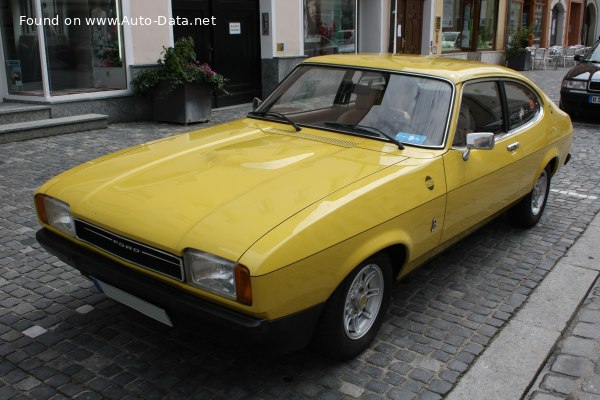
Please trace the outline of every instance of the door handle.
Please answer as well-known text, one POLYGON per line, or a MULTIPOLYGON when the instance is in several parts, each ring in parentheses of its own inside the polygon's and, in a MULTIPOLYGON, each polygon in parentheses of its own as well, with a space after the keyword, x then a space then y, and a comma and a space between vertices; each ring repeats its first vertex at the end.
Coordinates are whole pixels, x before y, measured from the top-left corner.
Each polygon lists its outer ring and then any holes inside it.
POLYGON ((520 144, 518 141, 507 146, 507 150, 513 152, 511 151, 515 151, 520 145, 520 144))

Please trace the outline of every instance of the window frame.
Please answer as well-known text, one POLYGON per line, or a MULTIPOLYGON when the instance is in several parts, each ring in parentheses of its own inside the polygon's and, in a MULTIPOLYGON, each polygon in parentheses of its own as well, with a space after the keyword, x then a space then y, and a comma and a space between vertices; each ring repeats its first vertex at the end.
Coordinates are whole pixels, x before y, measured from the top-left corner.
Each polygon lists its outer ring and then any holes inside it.
POLYGON ((503 101, 504 102, 503 107, 505 111, 505 126, 507 127, 506 132, 502 135, 497 136, 498 140, 515 135, 537 123, 543 118, 545 105, 544 99, 537 90, 525 82, 516 79, 504 78, 500 79, 503 101), (527 122, 513 129, 508 129, 510 126, 508 111, 508 100, 506 94, 505 83, 509 82, 526 88, 536 96, 539 107, 539 111, 536 116, 527 122))
POLYGON ((451 148, 456 149, 464 149, 466 146, 457 146, 454 144, 459 115, 463 100, 463 94, 465 89, 468 85, 489 82, 494 82, 497 86, 502 110, 503 128, 501 132, 494 134, 495 143, 513 136, 525 130, 538 123, 544 116, 545 103, 544 98, 537 90, 526 82, 508 77, 502 77, 498 76, 494 77, 478 78, 462 82, 460 89, 457 93, 460 97, 457 101, 458 105, 457 111, 455 117, 455 126, 453 139, 451 144, 451 148), (536 96, 539 106, 539 111, 535 117, 523 124, 513 129, 509 129, 510 127, 508 101, 506 94, 505 85, 506 82, 522 86, 527 89, 536 96))
MULTIPOLYGON (((441 150, 446 149, 451 135, 450 127, 451 129, 452 116, 457 96, 456 84, 447 78, 422 73, 401 71, 394 69, 356 66, 354 65, 334 64, 317 62, 304 62, 297 65, 281 82, 261 104, 255 111, 259 112, 268 110, 293 83, 290 78, 295 74, 302 74, 302 67, 320 67, 336 69, 343 69, 355 71, 361 71, 381 73, 388 73, 392 75, 409 76, 443 82, 449 85, 450 91, 449 105, 445 120, 446 120, 443 130, 443 137, 439 145, 426 145, 411 143, 402 143, 406 146, 434 150, 441 150)), ((298 123, 300 126, 329 131, 337 133, 350 134, 336 129, 302 123, 298 123)), ((353 136, 385 141, 385 138, 376 137, 365 135, 353 134, 353 136)), ((255 119, 271 121, 270 117, 256 115, 250 115, 251 118, 255 119)))
MULTIPOLYGON (((463 28, 465 25, 465 14, 466 0, 453 0, 453 5, 455 1, 460 4, 459 11, 458 25, 454 28, 460 33, 460 47, 446 50, 442 49, 442 53, 447 54, 462 52, 476 52, 495 51, 497 46, 498 30, 498 15, 500 3, 499 0, 487 0, 495 9, 493 18, 494 26, 491 43, 491 47, 487 48, 478 48, 479 38, 479 29, 481 10, 481 6, 482 0, 470 0, 470 14, 472 22, 470 29, 470 42, 468 46, 463 45, 464 41, 463 28)), ((444 31, 442 27, 442 36, 444 31)))

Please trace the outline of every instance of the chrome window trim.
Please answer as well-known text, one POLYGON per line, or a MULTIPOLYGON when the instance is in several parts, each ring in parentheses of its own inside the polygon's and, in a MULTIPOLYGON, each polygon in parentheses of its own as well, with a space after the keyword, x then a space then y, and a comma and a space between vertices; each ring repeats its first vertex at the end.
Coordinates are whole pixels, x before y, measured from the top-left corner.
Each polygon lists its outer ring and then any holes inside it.
MULTIPOLYGON (((462 94, 466 85, 485 82, 503 83, 508 82, 518 84, 525 87, 535 94, 538 100, 540 107, 538 114, 533 119, 518 127, 499 134, 495 134, 495 142, 498 142, 515 135, 537 123, 542 119, 545 114, 545 109, 546 103, 540 93, 526 82, 511 78, 509 77, 498 76, 494 77, 487 77, 474 79, 462 82, 460 96, 459 109, 460 111, 460 102, 462 102, 462 94)), ((467 147, 461 146, 456 146, 452 145, 450 149, 464 149, 467 147)), ((504 102, 503 105, 503 113, 508 110, 504 110, 504 102)), ((503 94, 505 101, 506 94, 503 94)))

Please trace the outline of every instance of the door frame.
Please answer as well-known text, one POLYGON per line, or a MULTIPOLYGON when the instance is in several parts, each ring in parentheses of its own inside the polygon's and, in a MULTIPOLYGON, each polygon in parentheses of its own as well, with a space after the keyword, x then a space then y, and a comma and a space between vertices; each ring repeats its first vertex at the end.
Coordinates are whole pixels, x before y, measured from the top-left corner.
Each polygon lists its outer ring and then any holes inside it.
POLYGON ((419 21, 419 37, 418 44, 419 48, 417 53, 407 53, 404 51, 405 35, 407 31, 405 31, 407 14, 406 12, 407 0, 391 0, 390 35, 391 35, 389 49, 394 54, 422 54, 424 33, 425 5, 425 0, 418 0, 421 4, 421 17, 419 21), (404 5, 404 19, 401 24, 402 28, 402 36, 398 36, 398 27, 400 22, 398 18, 399 12, 399 5, 400 3, 404 5), (402 49, 402 51, 398 50, 402 49))

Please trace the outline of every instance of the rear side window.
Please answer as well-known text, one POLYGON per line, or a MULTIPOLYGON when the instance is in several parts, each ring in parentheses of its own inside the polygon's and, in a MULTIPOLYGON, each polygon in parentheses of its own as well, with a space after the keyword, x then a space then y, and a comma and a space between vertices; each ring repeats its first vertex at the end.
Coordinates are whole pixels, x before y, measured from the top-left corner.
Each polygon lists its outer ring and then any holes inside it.
POLYGON ((509 130, 515 129, 535 119, 540 112, 540 101, 537 95, 529 88, 523 85, 513 82, 505 82, 504 85, 508 110, 509 122, 509 130))

